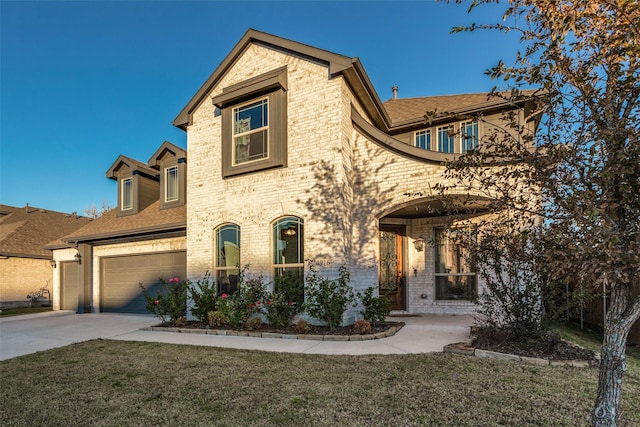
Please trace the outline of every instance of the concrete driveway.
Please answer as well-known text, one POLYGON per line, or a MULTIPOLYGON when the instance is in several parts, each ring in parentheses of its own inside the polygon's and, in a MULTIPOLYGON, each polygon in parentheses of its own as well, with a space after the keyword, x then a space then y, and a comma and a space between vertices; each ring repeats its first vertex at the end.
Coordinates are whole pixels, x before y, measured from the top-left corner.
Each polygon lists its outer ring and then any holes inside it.
POLYGON ((0 360, 98 338, 132 341, 142 341, 268 351, 313 354, 401 354, 441 352, 446 344, 464 341, 469 335, 469 326, 473 324, 473 316, 424 315, 405 317, 392 317, 388 320, 405 322, 405 326, 392 337, 377 340, 344 342, 242 337, 169 332, 160 332, 141 329, 158 323, 157 319, 149 315, 97 314, 77 314, 67 311, 60 311, 33 315, 4 318, 0 319, 0 360))
POLYGON ((157 319, 150 315, 96 314, 77 314, 71 311, 56 311, 29 315, 0 318, 0 361, 23 355, 98 338, 115 338, 119 336, 157 323, 157 319))

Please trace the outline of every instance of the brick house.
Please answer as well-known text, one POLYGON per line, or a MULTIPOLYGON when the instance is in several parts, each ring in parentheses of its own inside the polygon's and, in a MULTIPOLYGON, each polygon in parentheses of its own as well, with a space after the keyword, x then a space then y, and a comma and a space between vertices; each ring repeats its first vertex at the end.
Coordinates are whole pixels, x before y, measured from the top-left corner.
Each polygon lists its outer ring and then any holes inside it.
MULTIPOLYGON (((476 146, 484 134, 503 124, 503 112, 515 111, 524 126, 535 132, 538 117, 529 115, 529 106, 524 98, 509 102, 488 98, 486 93, 401 99, 396 96, 382 103, 359 60, 249 29, 173 121, 174 125, 186 132, 189 160, 187 168, 185 152, 166 142, 146 164, 121 156, 108 171, 107 177, 118 181, 118 208, 64 239, 71 248, 54 250, 56 261, 71 262, 78 251, 84 264, 77 288, 86 311, 128 310, 119 293, 135 300, 137 264, 129 259, 145 256, 152 271, 197 279, 210 271, 221 289, 235 289, 239 266, 249 265, 249 275, 269 278, 285 273, 303 276, 307 260, 312 260, 323 275, 333 276, 342 264, 350 270, 353 287, 360 290, 373 286, 392 300, 394 310, 412 313, 473 313, 476 307, 468 299, 482 288, 475 273, 465 266, 457 247, 438 238, 470 209, 481 215, 483 199, 469 199, 467 191, 447 195, 449 201, 466 200, 465 209, 451 215, 432 187, 443 180, 444 162, 476 146), (181 184, 179 201, 167 203, 167 181, 174 170, 181 184), (180 253, 185 265, 161 271, 161 254, 180 253), (425 111, 455 112, 426 123, 425 111), (480 122, 463 118, 481 112, 485 120, 480 122), (128 288, 127 292, 113 290, 119 286, 128 288)), ((59 301, 66 285, 59 274, 53 284, 58 296, 57 307, 67 307, 59 301)))
MULTIPOLYGON (((44 247, 51 241, 59 238, 89 223, 89 219, 75 214, 69 214, 47 210, 27 205, 21 208, 4 205, 0 205, 0 308, 19 306, 24 306, 28 304, 27 295, 44 288, 52 295, 53 266, 51 252, 44 247)), ((42 302, 48 302, 48 297, 43 297, 42 302)))

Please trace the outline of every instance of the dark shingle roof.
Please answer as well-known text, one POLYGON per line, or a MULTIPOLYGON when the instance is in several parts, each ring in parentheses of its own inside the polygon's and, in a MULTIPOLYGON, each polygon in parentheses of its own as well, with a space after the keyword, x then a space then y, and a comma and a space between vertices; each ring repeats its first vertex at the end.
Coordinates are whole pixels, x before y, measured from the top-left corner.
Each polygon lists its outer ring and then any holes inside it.
POLYGON ((51 258, 51 251, 44 248, 47 244, 90 223, 90 219, 72 214, 68 214, 27 206, 23 208, 18 208, 0 204, 0 255, 37 258, 51 258))
POLYGON ((153 203, 135 215, 117 217, 118 209, 113 209, 107 212, 84 227, 70 234, 64 236, 63 240, 67 242, 85 241, 129 236, 147 233, 181 229, 186 228, 186 206, 160 210, 160 201, 158 200, 153 203))

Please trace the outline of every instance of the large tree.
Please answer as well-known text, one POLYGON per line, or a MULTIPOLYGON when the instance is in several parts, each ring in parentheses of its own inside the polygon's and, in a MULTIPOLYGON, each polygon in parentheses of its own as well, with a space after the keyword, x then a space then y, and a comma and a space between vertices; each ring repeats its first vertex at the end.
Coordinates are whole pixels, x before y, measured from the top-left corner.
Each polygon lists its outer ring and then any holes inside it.
MULTIPOLYGON (((505 86, 494 88, 493 96, 515 101, 527 94, 537 106, 527 113, 541 115, 542 120, 535 134, 529 132, 518 115, 507 116, 510 125, 487 136, 478 150, 449 165, 450 177, 467 186, 474 186, 494 200, 491 209, 507 211, 510 218, 540 218, 524 241, 529 245, 537 245, 534 252, 541 254, 548 280, 572 281, 579 286, 607 290, 610 303, 605 320, 598 388, 592 418, 593 426, 613 426, 618 422, 623 379, 626 369, 625 352, 628 333, 640 316, 640 54, 640 7, 637 0, 477 0, 470 3, 469 11, 486 3, 505 4, 502 22, 455 28, 454 32, 484 29, 519 32, 523 48, 509 62, 500 62, 487 72, 505 86), (527 203, 527 192, 535 203, 527 203), (523 88, 535 90, 524 93, 523 88)), ((518 228, 513 236, 522 236, 518 228)))

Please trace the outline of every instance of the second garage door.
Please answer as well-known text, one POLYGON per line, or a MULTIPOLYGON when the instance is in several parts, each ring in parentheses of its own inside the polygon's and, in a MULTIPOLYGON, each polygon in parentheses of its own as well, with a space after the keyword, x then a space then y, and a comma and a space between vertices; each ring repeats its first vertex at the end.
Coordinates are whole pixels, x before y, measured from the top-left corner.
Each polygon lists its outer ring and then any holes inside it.
POLYGON ((186 251, 110 257, 101 259, 101 311, 106 312, 135 313, 150 313, 145 309, 146 302, 140 288, 140 283, 153 294, 157 291, 161 279, 164 279, 168 284, 169 278, 177 277, 181 280, 186 278, 186 251))

